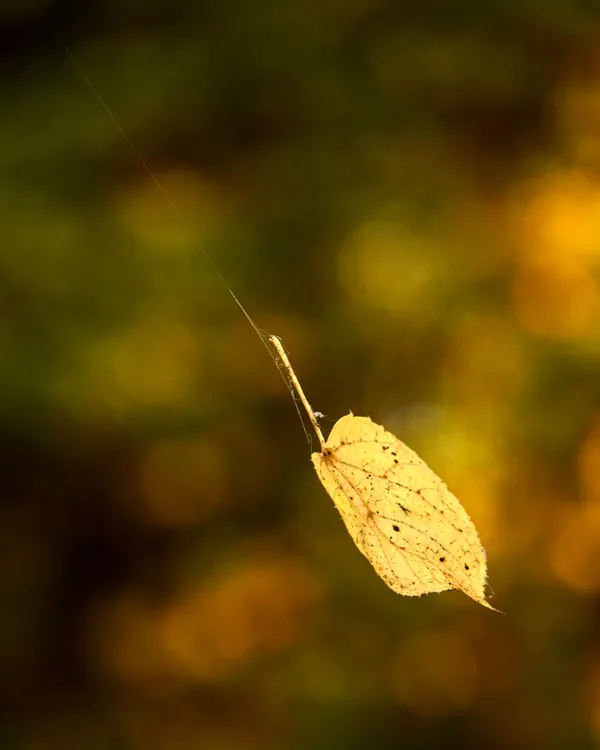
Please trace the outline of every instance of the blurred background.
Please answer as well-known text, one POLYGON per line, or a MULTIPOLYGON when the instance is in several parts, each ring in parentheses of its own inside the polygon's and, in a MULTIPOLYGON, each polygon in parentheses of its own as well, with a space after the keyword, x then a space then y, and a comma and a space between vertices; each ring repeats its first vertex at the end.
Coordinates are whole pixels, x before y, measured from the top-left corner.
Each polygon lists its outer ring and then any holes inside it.
POLYGON ((595 748, 600 739, 600 7, 588 0, 391 1, 387 0, 177 0, 3 0, 1 7, 0 150, 0 603, 0 746, 9 750, 260 750, 272 748, 595 748), (413 599, 391 593, 357 551, 310 464, 310 451, 284 381, 204 253, 210 257, 260 328, 281 336, 326 433, 348 411, 373 418, 413 447, 449 485, 473 518, 487 549, 494 614, 455 591, 413 599), (135 146, 166 193, 159 191, 127 139, 135 146))

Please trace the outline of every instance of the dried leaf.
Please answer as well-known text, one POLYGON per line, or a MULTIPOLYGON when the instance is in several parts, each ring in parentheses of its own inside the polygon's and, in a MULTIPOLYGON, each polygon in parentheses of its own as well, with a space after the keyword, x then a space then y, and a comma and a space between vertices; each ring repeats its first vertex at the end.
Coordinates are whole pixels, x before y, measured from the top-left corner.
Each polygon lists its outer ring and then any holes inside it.
POLYGON ((411 596, 457 588, 483 605, 493 609, 485 600, 486 560, 475 526, 458 500, 419 456, 393 435, 367 418, 350 415, 342 418, 335 424, 321 453, 313 453, 312 460, 320 480, 337 507, 351 536, 359 549, 371 563, 380 577, 397 593, 411 596))
POLYGON ((486 572, 486 556, 473 523, 455 496, 419 456, 392 434, 366 417, 344 416, 334 426, 326 442, 323 437, 315 414, 307 400, 279 339, 272 335, 269 340, 275 348, 290 382, 304 405, 321 444, 322 452, 312 454, 312 460, 320 480, 337 507, 354 542, 388 586, 398 593, 411 596, 457 588, 488 609, 495 609, 485 600, 486 572))

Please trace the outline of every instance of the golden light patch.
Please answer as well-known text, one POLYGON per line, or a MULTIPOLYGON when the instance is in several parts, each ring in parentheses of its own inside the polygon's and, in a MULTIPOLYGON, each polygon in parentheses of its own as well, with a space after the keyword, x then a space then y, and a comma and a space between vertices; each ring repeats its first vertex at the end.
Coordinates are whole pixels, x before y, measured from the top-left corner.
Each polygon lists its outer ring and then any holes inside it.
POLYGON ((52 384, 56 398, 68 408, 96 419, 114 419, 146 408, 171 408, 188 402, 197 391, 201 367, 200 349, 197 337, 187 323, 173 319, 151 319, 123 329, 109 336, 90 341, 81 351, 76 350, 62 373, 58 374, 52 384))
POLYGON ((594 324, 598 311, 598 286, 588 266, 575 256, 559 255, 548 257, 541 254, 538 256, 526 258, 519 264, 513 284, 512 295, 517 314, 524 328, 535 334, 561 340, 576 339, 586 334, 594 324))
POLYGON ((600 506, 595 502, 586 502, 575 508, 569 508, 561 521, 549 555, 549 564, 556 577, 569 588, 585 593, 595 593, 600 591, 600 506))
POLYGON ((527 251, 536 254, 542 253, 554 257, 558 255, 575 256, 583 260, 597 260, 600 256, 600 184, 585 172, 569 171, 545 175, 533 188, 522 217, 523 238, 527 251))
POLYGON ((146 249, 152 249, 170 254, 196 252, 199 242, 212 233, 222 220, 226 210, 222 198, 214 187, 200 175, 188 169, 171 169, 157 174, 156 178, 147 178, 124 189, 116 197, 116 209, 124 226, 142 240, 146 249), (193 220, 194 234, 181 233, 181 214, 193 220), (161 188, 157 190, 157 179, 161 188), (165 195, 170 197, 164 201, 165 195), (177 210, 172 209, 176 204, 177 210))
POLYGON ((444 284, 446 269, 434 247, 422 238, 413 234, 399 223, 391 222, 369 222, 358 229, 342 246, 338 259, 338 271, 341 282, 347 292, 359 305, 403 317, 428 316, 436 307, 440 289, 444 284))
POLYGON ((588 500, 597 502, 600 498, 600 420, 598 417, 591 431, 580 446, 577 457, 577 465, 580 484, 585 496, 588 500))

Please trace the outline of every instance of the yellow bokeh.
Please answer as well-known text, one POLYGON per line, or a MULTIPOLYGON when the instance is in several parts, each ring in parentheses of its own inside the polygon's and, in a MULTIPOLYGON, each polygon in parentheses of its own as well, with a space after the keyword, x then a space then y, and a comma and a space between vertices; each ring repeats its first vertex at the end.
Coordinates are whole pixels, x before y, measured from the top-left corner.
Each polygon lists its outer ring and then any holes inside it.
POLYGON ((146 247, 169 253, 195 251, 199 243, 217 227, 225 212, 225 205, 216 188, 190 169, 173 168, 154 172, 156 181, 148 176, 142 181, 123 188, 116 194, 116 209, 119 217, 128 230, 144 241, 146 247))
MULTIPOLYGON (((453 491, 457 494, 476 526, 484 546, 488 546, 494 540, 498 540, 499 536, 499 525, 498 492, 493 474, 489 473, 484 469, 477 469, 468 472, 456 478, 453 491)), ((496 541, 493 543, 496 548, 496 541)))
POLYGON ((444 264, 439 260, 430 244, 408 231, 402 224, 393 222, 370 222, 359 227, 343 245, 338 256, 338 269, 341 282, 348 293, 356 302, 365 307, 401 316, 422 320, 429 317, 436 304, 436 295, 445 270, 444 264))
POLYGON ((587 502, 573 507, 566 507, 558 515, 555 536, 551 546, 549 560, 552 571, 563 584, 582 593, 592 594, 600 591, 600 504, 593 502, 587 502))
POLYGON ((515 326, 504 318, 491 314, 480 314, 461 317, 452 326, 447 337, 442 375, 444 387, 472 407, 477 403, 485 406, 487 413, 500 411, 504 406, 506 397, 515 390, 521 383, 524 371, 524 359, 522 346, 515 326))
POLYGON ((600 181, 590 173, 579 170, 549 172, 515 192, 518 242, 521 249, 512 286, 512 299, 519 319, 524 328, 534 334, 561 340, 578 339, 588 335, 598 323, 598 286, 593 272, 600 257, 600 181))
POLYGON ((535 183, 522 198, 526 202, 522 215, 522 239, 524 248, 535 255, 546 254, 551 257, 565 255, 596 260, 600 258, 600 182, 590 174, 579 171, 569 171, 546 175, 535 183))
POLYGON ((577 339, 587 334, 597 322, 598 314, 598 286, 588 265, 583 259, 573 254, 541 254, 522 257, 518 265, 512 287, 512 299, 519 319, 524 328, 534 334, 556 339, 577 339))
POLYGON ((294 643, 305 630, 312 611, 321 594, 320 586, 308 569, 292 558, 274 555, 259 556, 255 560, 219 573, 212 581, 186 587, 170 600, 161 604, 153 604, 132 592, 97 610, 90 626, 90 652, 105 672, 118 681, 135 684, 150 690, 170 690, 189 683, 218 681, 232 674, 251 659, 279 652, 294 643))
POLYGON ((223 575, 211 585, 185 591, 166 611, 162 619, 162 628, 164 647, 173 666, 184 678, 194 681, 217 680, 231 673, 240 664, 255 656, 278 652, 293 643, 302 631, 320 589, 309 571, 296 561, 286 558, 255 561, 255 563, 223 575))
POLYGON ((141 323, 125 328, 111 336, 92 341, 57 379, 53 386, 56 393, 68 406, 99 418, 120 416, 150 407, 166 407, 186 403, 196 394, 201 363, 199 343, 194 331, 178 320, 154 320, 150 318, 141 323))
POLYGON ((580 484, 582 491, 587 499, 593 501, 600 502, 600 418, 597 418, 594 424, 585 439, 580 446, 577 457, 577 465, 580 484))
POLYGON ((577 503, 564 504, 558 513, 555 525, 555 533, 550 552, 550 562, 553 572, 562 582, 570 587, 583 592, 592 593, 600 591, 600 422, 597 418, 579 448, 576 464, 581 492, 583 500, 577 503))

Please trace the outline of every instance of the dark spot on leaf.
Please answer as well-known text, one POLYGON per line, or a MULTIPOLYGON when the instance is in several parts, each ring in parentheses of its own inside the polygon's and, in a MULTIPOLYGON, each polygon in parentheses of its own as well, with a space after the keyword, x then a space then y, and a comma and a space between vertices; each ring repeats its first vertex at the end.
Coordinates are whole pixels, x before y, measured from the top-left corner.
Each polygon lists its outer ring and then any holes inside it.
POLYGON ((445 559, 445 557, 440 557, 439 560, 441 563, 445 562, 446 557, 445 559))
POLYGON ((397 454, 396 452, 392 452, 391 455, 396 456, 397 454))
POLYGON ((383 445, 382 450, 385 451, 389 450, 389 446, 384 446, 383 445))
POLYGON ((394 463, 397 464, 399 463, 398 459, 394 459, 394 463))
POLYGON ((398 532, 399 531, 399 527, 397 525, 393 525, 393 527, 392 527, 394 531, 398 532))
POLYGON ((469 568, 469 567, 466 563, 464 566, 465 570, 467 570, 468 572, 469 568))

